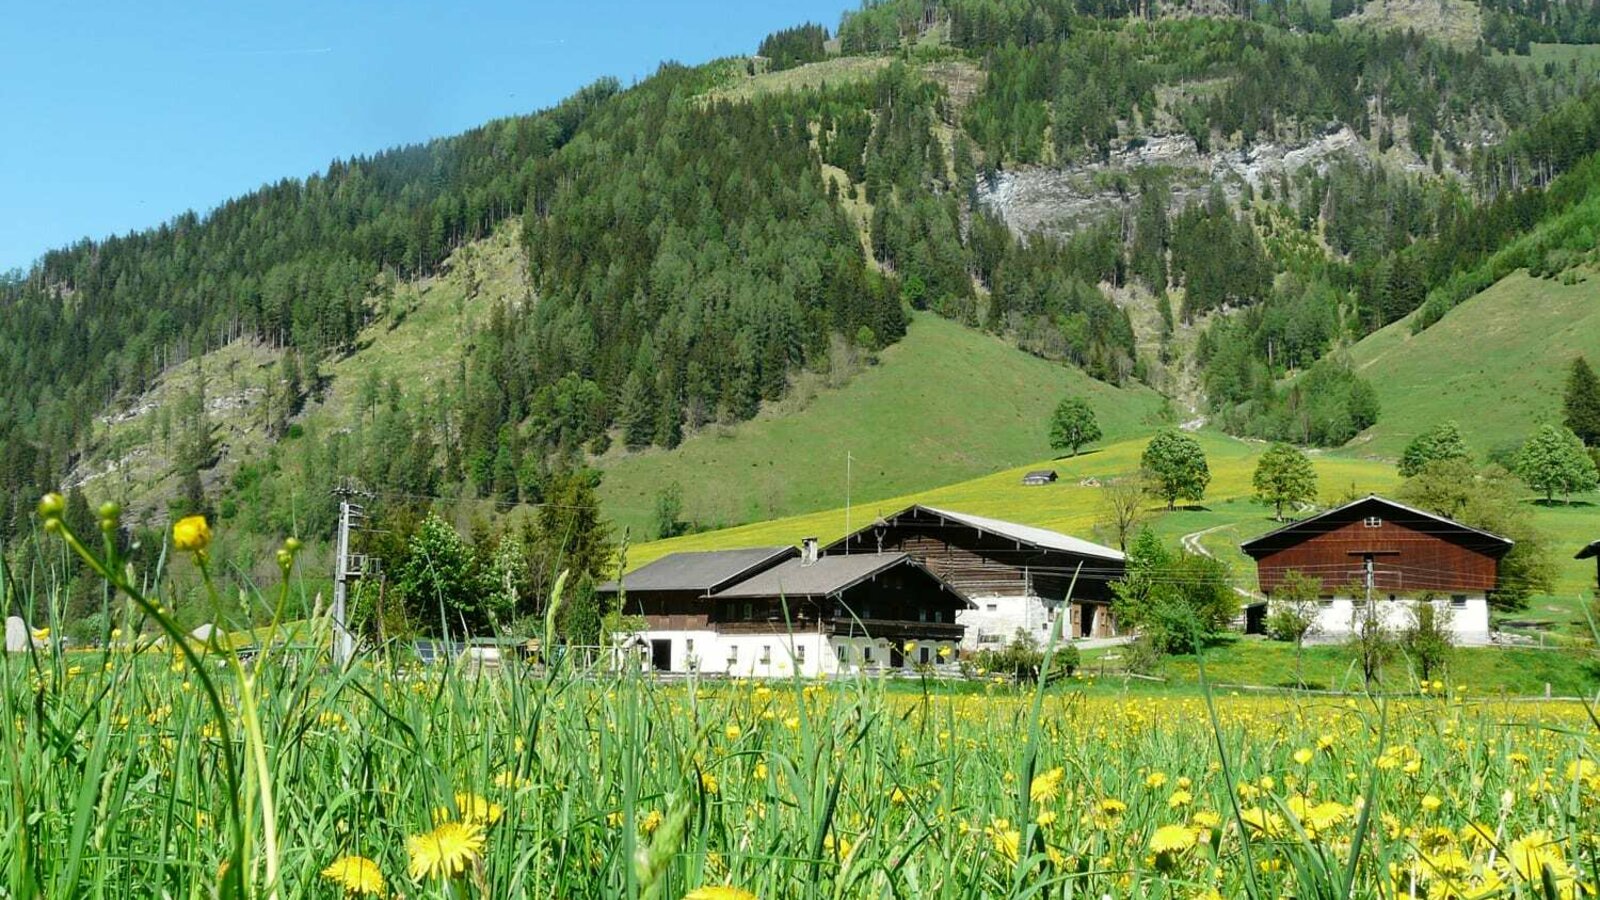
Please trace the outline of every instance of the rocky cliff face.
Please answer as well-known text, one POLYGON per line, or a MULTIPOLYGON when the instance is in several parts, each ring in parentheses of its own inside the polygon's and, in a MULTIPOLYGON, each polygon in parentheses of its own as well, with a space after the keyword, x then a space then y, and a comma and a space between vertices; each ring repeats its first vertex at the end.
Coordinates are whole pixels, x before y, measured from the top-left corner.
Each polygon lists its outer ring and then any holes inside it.
POLYGON ((1322 174, 1335 159, 1343 157, 1371 161, 1370 150, 1349 127, 1335 126, 1310 142, 1297 146, 1267 143, 1203 154, 1189 135, 1161 135, 1134 141, 1105 161, 1058 168, 1032 167, 999 173, 992 181, 979 178, 978 202, 1000 217, 1017 234, 1041 232, 1064 236, 1122 210, 1133 196, 1129 175, 1144 167, 1166 170, 1173 187, 1172 209, 1177 209, 1209 192, 1213 184, 1220 186, 1231 201, 1237 199, 1247 184, 1254 191, 1284 175, 1294 175, 1309 167, 1322 174))

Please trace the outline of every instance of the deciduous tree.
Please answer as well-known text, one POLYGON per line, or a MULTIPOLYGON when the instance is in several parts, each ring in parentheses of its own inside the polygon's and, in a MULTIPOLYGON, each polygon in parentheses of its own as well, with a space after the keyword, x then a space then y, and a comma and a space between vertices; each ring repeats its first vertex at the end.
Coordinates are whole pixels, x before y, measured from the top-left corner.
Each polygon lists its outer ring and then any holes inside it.
POLYGON ((1598 480, 1594 461, 1585 451, 1582 443, 1572 431, 1562 427, 1547 424, 1540 427, 1523 445, 1516 457, 1516 473, 1531 487, 1544 493, 1546 502, 1552 502, 1556 492, 1568 498, 1571 494, 1594 490, 1598 480))
POLYGON ((1197 501, 1202 499, 1211 477, 1205 454, 1199 443, 1192 435, 1173 429, 1168 429, 1160 432, 1149 441, 1142 455, 1141 462, 1153 489, 1166 503, 1169 510, 1174 509, 1177 499, 1197 501))
POLYGON ((1050 443, 1055 450, 1067 450, 1074 457, 1083 446, 1100 439, 1102 434, 1093 409, 1082 397, 1066 397, 1058 404, 1052 417, 1050 428, 1050 443))
POLYGON ((1260 458, 1252 479, 1257 501, 1275 508, 1275 518, 1282 520, 1285 506, 1306 503, 1315 498, 1317 489, 1317 478, 1315 470, 1306 454, 1289 444, 1275 443, 1260 458))
POLYGON ((1413 438, 1404 449, 1398 468, 1400 476, 1408 478, 1418 474, 1428 463, 1450 459, 1471 460, 1471 455, 1466 446, 1457 423, 1453 420, 1441 422, 1413 438))

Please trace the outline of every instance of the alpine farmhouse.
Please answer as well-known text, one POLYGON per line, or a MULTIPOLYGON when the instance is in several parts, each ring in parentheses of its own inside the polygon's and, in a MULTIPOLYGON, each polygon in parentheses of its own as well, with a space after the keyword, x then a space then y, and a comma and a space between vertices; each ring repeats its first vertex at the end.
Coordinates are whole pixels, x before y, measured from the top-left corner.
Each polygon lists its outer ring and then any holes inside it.
POLYGON ((954 655, 963 631, 956 614, 971 605, 963 595, 906 553, 819 556, 816 541, 807 541, 804 550, 789 547, 674 553, 596 589, 603 597, 620 598, 623 615, 642 618, 644 628, 626 637, 653 669, 665 672, 695 672, 757 677, 796 675, 813 676, 932 663, 954 655))

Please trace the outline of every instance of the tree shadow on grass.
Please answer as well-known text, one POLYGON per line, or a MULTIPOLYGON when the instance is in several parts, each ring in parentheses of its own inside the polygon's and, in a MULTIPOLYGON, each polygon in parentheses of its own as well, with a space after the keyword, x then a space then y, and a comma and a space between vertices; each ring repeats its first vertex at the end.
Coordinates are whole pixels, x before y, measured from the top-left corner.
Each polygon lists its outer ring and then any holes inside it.
POLYGON ((1576 509, 1591 508, 1597 506, 1595 502, 1586 500, 1558 499, 1547 500, 1540 498, 1532 501, 1533 505, 1544 508, 1555 509, 1564 509, 1569 508, 1576 509))

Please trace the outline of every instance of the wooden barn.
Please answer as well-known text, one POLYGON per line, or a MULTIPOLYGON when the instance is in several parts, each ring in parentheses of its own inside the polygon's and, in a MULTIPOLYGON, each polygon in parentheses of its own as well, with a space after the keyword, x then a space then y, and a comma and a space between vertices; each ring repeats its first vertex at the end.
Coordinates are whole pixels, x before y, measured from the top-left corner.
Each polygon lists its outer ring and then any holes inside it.
POLYGON ((788 547, 670 554, 596 590, 604 597, 622 596, 623 614, 643 618, 644 628, 625 637, 641 652, 651 667, 661 671, 722 673, 750 676, 817 675, 938 661, 940 648, 957 649, 963 630, 956 613, 971 606, 964 596, 905 553, 819 557, 813 541, 804 550, 788 547))
POLYGON ((1111 637, 1118 633, 1110 611, 1110 583, 1123 575, 1125 564, 1122 552, 1051 530, 916 504, 884 518, 837 541, 826 549, 828 556, 906 552, 974 603, 957 620, 967 628, 962 642, 967 649, 1000 646, 1012 640, 1019 630, 1042 642, 1062 610, 1070 617, 1065 633, 1068 638, 1111 637), (1075 572, 1078 580, 1069 600, 1068 594, 1075 572))
MULTIPOLYGON (((1291 524, 1242 543, 1240 548, 1256 562, 1259 588, 1269 601, 1291 570, 1319 580, 1322 588, 1313 638, 1332 640, 1351 635, 1370 614, 1394 630, 1411 624, 1416 602, 1431 602, 1442 611, 1447 610, 1452 630, 1463 643, 1487 643, 1490 631, 1488 599, 1497 585, 1499 561, 1510 549, 1513 541, 1401 503, 1373 495, 1291 524)), ((1258 607, 1251 625, 1259 624, 1263 610, 1258 607)))
POLYGON ((1028 486, 1042 486, 1055 483, 1059 477, 1056 470, 1036 470, 1028 472, 1022 477, 1022 484, 1028 486))
POLYGON ((1600 590, 1600 540, 1596 540, 1587 545, 1576 554, 1575 558, 1579 560, 1594 558, 1596 562, 1596 580, 1597 590, 1600 590))

